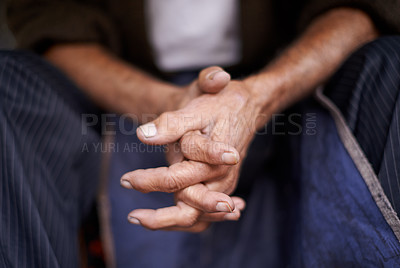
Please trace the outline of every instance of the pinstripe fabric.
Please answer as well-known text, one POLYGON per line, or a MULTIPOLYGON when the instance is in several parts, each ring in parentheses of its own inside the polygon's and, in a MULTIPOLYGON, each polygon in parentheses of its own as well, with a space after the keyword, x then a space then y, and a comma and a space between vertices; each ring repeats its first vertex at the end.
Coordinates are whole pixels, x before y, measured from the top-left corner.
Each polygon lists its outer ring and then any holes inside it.
POLYGON ((387 196, 396 212, 400 216, 400 106, 400 37, 384 37, 365 46, 352 55, 349 59, 332 79, 326 88, 325 94, 340 108, 357 140, 373 167, 387 196))
POLYGON ((78 267, 78 240, 77 234, 81 218, 92 202, 97 185, 98 155, 92 152, 82 152, 83 143, 99 142, 99 135, 91 129, 87 135, 82 135, 81 115, 84 98, 80 97, 77 89, 56 70, 37 57, 29 54, 17 52, 0 52, 0 173, 1 177, 0 188, 0 267, 78 267))

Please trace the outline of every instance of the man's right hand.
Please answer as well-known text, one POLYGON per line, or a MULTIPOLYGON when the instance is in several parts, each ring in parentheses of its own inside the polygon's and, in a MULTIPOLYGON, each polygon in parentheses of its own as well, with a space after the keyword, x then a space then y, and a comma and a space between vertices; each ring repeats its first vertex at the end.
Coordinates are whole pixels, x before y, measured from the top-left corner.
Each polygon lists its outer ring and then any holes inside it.
POLYGON ((176 192, 176 206, 155 210, 141 209, 130 212, 130 221, 151 229, 160 229, 194 231, 200 231, 207 227, 207 221, 237 220, 240 216, 240 210, 244 209, 245 203, 239 198, 231 198, 227 195, 232 193, 236 186, 241 162, 240 158, 245 156, 248 147, 253 137, 260 109, 257 102, 250 96, 248 84, 242 81, 233 81, 217 94, 204 94, 191 101, 182 109, 164 114, 156 120, 139 128, 137 132, 140 139, 147 144, 166 144, 172 142, 180 141, 182 153, 186 157, 168 167, 133 171, 124 175, 121 179, 121 183, 124 187, 131 188, 144 192, 157 191, 176 192))

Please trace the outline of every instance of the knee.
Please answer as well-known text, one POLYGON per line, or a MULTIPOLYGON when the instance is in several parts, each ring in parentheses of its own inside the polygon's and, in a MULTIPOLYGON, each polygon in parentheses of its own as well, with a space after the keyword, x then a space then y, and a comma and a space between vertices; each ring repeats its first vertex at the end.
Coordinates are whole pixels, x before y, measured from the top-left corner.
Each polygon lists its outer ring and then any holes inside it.
POLYGON ((400 47, 400 35, 394 35, 390 36, 383 36, 376 39, 366 44, 362 49, 366 50, 367 51, 376 51, 383 52, 384 55, 386 53, 385 52, 389 54, 398 51, 400 47), (393 48, 393 51, 389 51, 392 50, 393 48))
POLYGON ((31 54, 26 52, 12 51, 0 51, 0 92, 1 100, 5 102, 4 104, 9 105, 12 103, 17 102, 20 97, 28 95, 30 96, 34 94, 34 88, 30 85, 34 77, 30 74, 35 70, 33 60, 37 56, 31 56, 31 54))
POLYGON ((363 58, 365 63, 369 63, 376 66, 380 65, 380 66, 384 65, 388 68, 395 68, 399 71, 400 63, 400 36, 385 36, 377 39, 365 45, 358 50, 354 53, 353 57, 359 57, 363 58))
POLYGON ((387 106, 394 106, 395 96, 398 96, 400 88, 400 36, 386 36, 377 39, 365 45, 352 54, 342 65, 325 87, 325 93, 346 115, 351 106, 358 107, 356 102, 363 101, 369 105, 369 109, 375 111, 381 107, 371 107, 376 103, 375 98, 385 95, 387 106))
MULTIPOLYGON (((59 75, 59 71, 51 65, 45 60, 40 56, 31 52, 14 50, 15 51, 0 51, 0 70, 8 76, 17 77, 36 77, 40 80, 47 81, 45 80, 51 81, 55 74, 59 75)), ((5 80, 4 74, 0 79, 5 80)))
POLYGON ((33 98, 39 101, 42 96, 60 96, 65 97, 60 92, 67 94, 74 86, 70 80, 65 77, 61 72, 51 65, 40 56, 33 53, 20 51, 0 51, 0 93, 3 99, 7 99, 9 103, 13 101, 17 101, 22 98, 33 98))
POLYGON ((390 86, 390 90, 396 92, 400 89, 396 86, 400 84, 400 36, 384 36, 386 37, 381 37, 365 45, 352 54, 339 70, 334 78, 343 77, 353 82, 349 83, 351 87, 370 88, 370 90, 376 91, 384 85, 390 86))
POLYGON ((18 66, 18 69, 22 69, 20 70, 26 69, 28 70, 33 65, 41 60, 40 56, 36 55, 36 54, 25 51, 11 50, 7 51, 0 51, 0 64, 1 68, 14 68, 18 66))

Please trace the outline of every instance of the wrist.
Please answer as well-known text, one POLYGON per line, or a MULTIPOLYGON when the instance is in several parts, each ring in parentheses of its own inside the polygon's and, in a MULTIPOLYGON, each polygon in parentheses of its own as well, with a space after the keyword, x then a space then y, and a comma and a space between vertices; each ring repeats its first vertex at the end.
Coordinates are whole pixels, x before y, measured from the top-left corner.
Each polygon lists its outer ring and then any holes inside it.
POLYGON ((256 111, 258 111, 257 114, 256 127, 258 128, 264 126, 270 119, 273 114, 279 112, 284 109, 286 105, 285 96, 285 87, 283 86, 282 79, 270 73, 265 72, 265 73, 253 75, 243 80, 249 92, 252 101, 256 111))
POLYGON ((136 79, 132 79, 132 83, 125 84, 130 93, 127 99, 130 107, 133 103, 137 104, 135 108, 137 116, 142 117, 141 122, 142 124, 149 120, 153 120, 159 116, 163 113, 167 111, 176 110, 177 104, 182 98, 183 92, 177 87, 161 81, 154 79, 144 79, 139 82, 137 77, 134 78, 136 79), (142 94, 138 96, 139 88, 136 88, 140 85, 142 94))

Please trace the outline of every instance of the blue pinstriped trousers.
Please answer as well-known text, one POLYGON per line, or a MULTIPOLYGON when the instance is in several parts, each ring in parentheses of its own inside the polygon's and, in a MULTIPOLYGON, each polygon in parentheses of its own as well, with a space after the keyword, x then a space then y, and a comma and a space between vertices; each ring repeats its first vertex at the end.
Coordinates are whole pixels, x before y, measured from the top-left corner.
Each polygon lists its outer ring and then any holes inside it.
POLYGON ((81 123, 81 114, 91 112, 91 105, 73 84, 54 68, 36 56, 20 52, 0 52, 0 211, 0 267, 78 267, 78 230, 82 218, 92 203, 97 189, 99 154, 82 149, 85 143, 100 143, 99 134, 91 128, 83 134, 81 123))
POLYGON ((363 47, 348 59, 326 86, 325 93, 336 105, 340 109, 357 140, 371 164, 380 181, 383 188, 395 211, 400 215, 400 86, 400 36, 382 38, 363 47))

